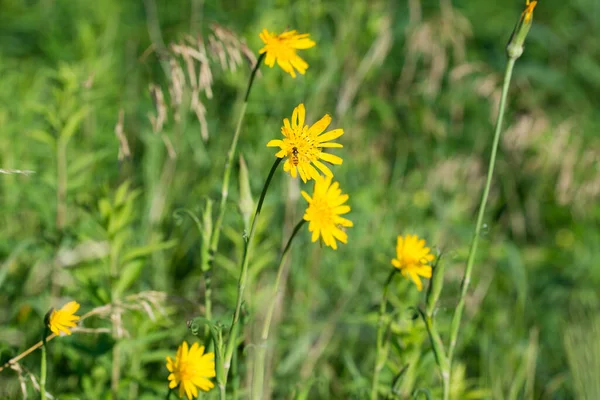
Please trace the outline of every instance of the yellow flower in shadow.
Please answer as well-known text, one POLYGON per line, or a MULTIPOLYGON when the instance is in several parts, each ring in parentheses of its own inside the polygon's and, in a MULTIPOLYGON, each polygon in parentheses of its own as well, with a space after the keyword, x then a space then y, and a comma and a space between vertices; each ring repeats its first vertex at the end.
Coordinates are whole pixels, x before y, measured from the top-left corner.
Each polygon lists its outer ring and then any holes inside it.
POLYGON ((266 53, 265 64, 272 68, 275 62, 286 72, 290 74, 294 79, 296 76, 295 69, 301 74, 305 74, 308 64, 300 57, 296 54, 296 50, 312 48, 316 43, 308 38, 310 34, 299 34, 294 30, 285 32, 278 35, 268 32, 265 28, 259 35, 261 39, 265 44, 263 48, 259 50, 260 54, 266 53))
POLYGON ((179 346, 175 360, 168 356, 166 366, 170 373, 168 377, 169 383, 169 388, 173 389, 179 386, 179 397, 186 395, 189 400, 198 397, 198 388, 203 391, 208 391, 214 387, 214 384, 208 379, 216 376, 215 370, 214 353, 212 352, 204 354, 205 347, 195 343, 189 348, 187 341, 185 341, 179 346))
POLYGON ((324 243, 335 250, 337 246, 336 240, 346 244, 347 242, 347 233, 340 227, 352 227, 353 223, 349 220, 340 216, 347 213, 351 210, 349 205, 343 205, 350 197, 342 192, 337 181, 332 184, 332 177, 318 177, 315 180, 313 195, 311 198, 304 190, 300 193, 309 204, 303 219, 309 222, 309 231, 312 232, 312 243, 321 237, 324 243))
POLYGON ((342 148, 342 144, 329 142, 344 134, 343 129, 336 129, 322 134, 331 122, 331 117, 326 115, 310 127, 305 124, 305 106, 301 104, 294 109, 291 122, 285 117, 281 131, 284 136, 283 140, 277 139, 268 142, 266 147, 277 147, 281 149, 275 156, 279 158, 287 157, 283 167, 285 171, 290 173, 294 178, 299 174, 304 182, 311 179, 315 179, 320 176, 315 166, 329 177, 333 176, 331 170, 324 164, 320 160, 339 166, 343 161, 340 157, 324 152, 323 148, 342 148))
POLYGON ((62 332, 67 335, 71 335, 70 328, 77 326, 76 320, 77 321, 81 318, 74 313, 80 308, 80 304, 75 301, 71 301, 65 305, 59 310, 52 310, 47 318, 47 325, 54 334, 58 335, 62 332))
POLYGON ((403 276, 412 279, 416 285, 418 290, 422 291, 422 283, 420 277, 431 278, 432 274, 432 268, 429 264, 434 258, 426 244, 425 240, 421 239, 416 235, 407 235, 404 237, 400 235, 397 237, 396 256, 391 262, 394 267, 400 270, 403 276))

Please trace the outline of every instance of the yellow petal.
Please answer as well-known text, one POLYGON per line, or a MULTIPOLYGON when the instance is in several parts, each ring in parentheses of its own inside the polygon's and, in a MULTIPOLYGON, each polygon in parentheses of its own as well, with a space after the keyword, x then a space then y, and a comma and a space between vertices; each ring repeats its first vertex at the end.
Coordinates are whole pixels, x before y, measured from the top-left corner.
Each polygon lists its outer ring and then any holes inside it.
POLYGON ((307 135, 312 136, 316 136, 323 132, 329 125, 331 122, 331 117, 327 114, 315 123, 308 129, 307 134, 307 135))

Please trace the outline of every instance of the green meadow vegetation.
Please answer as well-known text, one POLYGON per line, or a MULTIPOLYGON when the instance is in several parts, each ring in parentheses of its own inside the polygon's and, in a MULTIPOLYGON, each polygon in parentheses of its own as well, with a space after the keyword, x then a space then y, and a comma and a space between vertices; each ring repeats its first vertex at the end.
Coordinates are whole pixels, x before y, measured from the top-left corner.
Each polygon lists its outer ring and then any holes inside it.
POLYGON ((0 11, 0 399, 254 399, 600 399, 600 2, 593 0, 556 1, 376 0, 336 1, 314 0, 101 0, 3 0, 0 11), (303 35, 280 43, 292 29, 303 35))

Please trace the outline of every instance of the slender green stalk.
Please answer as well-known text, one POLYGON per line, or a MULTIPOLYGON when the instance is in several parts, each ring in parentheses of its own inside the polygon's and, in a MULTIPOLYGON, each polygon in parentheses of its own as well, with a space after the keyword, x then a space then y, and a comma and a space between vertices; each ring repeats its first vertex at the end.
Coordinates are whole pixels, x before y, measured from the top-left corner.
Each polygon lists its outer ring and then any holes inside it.
POLYGON ((488 171, 486 182, 482 196, 478 215, 469 253, 464 277, 462 282, 460 296, 457 306, 452 319, 448 357, 449 365, 451 366, 455 350, 467 292, 470 284, 477 249, 483 223, 483 219, 491 185, 498 147, 507 97, 508 90, 516 57, 509 57, 506 67, 499 110, 496 125, 488 171))
POLYGON ((427 313, 421 309, 418 310, 425 324, 434 353, 438 367, 439 367, 442 378, 443 396, 443 400, 448 400, 450 393, 450 365, 444 349, 444 346, 432 315, 427 313))
POLYGON ((45 328, 42 339, 42 346, 41 369, 40 386, 41 400, 46 400, 46 390, 47 368, 47 362, 46 339, 46 334, 47 328, 45 328))
POLYGON ((245 243, 240 272, 236 305, 233 317, 226 349, 224 366, 225 372, 225 382, 227 382, 227 374, 231 364, 231 360, 237 341, 238 325, 243 297, 246 285, 249 260, 249 252, 255 233, 258 218, 260 214, 268 188, 274 174, 282 160, 283 159, 277 157, 269 173, 262 190, 247 239, 245 243))
POLYGON ((268 306, 267 313, 263 325, 260 342, 256 347, 256 353, 253 374, 252 399, 259 400, 263 398, 264 374, 267 342, 269 335, 270 328, 275 307, 280 294, 280 285, 285 263, 291 247, 292 241, 306 221, 303 218, 295 227, 281 255, 279 264, 270 302, 268 306))
POLYGON ((240 111, 233 138, 226 159, 224 172, 221 191, 221 198, 218 207, 218 215, 211 235, 208 253, 208 257, 203 257, 201 269, 204 273, 206 286, 205 297, 205 314, 208 318, 212 313, 212 276, 211 276, 214 257, 218 248, 222 223, 224 218, 228 194, 229 183, 233 164, 233 160, 236 150, 241 130, 242 123, 246 113, 248 99, 253 85, 254 79, 265 54, 263 54, 258 59, 250 75, 244 98, 244 102, 240 111))
POLYGON ((371 400, 375 400, 378 398, 377 389, 379 381, 379 375, 385 364, 387 354, 384 350, 384 340, 385 326, 384 322, 386 311, 388 289, 397 271, 395 267, 390 273, 384 285, 382 298, 380 306, 377 328, 376 356, 371 391, 371 400))
POLYGON ((241 130, 242 124, 246 111, 248 100, 255 76, 264 57, 263 53, 259 58, 251 73, 245 95, 243 104, 237 121, 236 128, 226 160, 220 199, 218 215, 214 228, 210 246, 210 256, 207 261, 209 264, 208 269, 209 271, 217 250, 220 236, 220 232, 225 212, 225 208, 228 196, 228 191, 230 178, 233 162, 233 158, 235 154, 241 130))
POLYGON ((169 400, 171 396, 171 394, 173 391, 173 390, 169 388, 167 392, 166 399, 167 400, 169 400))

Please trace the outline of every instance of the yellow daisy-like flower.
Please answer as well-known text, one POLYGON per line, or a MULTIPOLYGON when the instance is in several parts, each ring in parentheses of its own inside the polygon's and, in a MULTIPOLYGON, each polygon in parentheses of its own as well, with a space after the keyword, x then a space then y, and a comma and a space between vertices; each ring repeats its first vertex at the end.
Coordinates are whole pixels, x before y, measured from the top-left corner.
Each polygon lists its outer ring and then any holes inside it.
POLYGON ((286 72, 290 74, 294 79, 296 76, 295 69, 301 74, 305 74, 308 64, 300 57, 296 54, 296 50, 303 49, 307 49, 313 47, 316 43, 308 38, 310 34, 299 34, 294 30, 285 32, 279 35, 268 32, 265 28, 259 35, 261 39, 265 44, 263 48, 259 50, 259 54, 266 53, 265 64, 272 68, 275 62, 286 72))
POLYGON ((178 348, 175 360, 168 356, 166 366, 170 373, 168 377, 169 383, 169 388, 173 389, 179 386, 179 395, 181 398, 185 394, 189 400, 198 397, 198 388, 204 391, 208 391, 214 387, 214 384, 208 379, 216 376, 215 370, 214 353, 211 352, 204 354, 205 347, 195 343, 190 348, 185 340, 178 348))
POLYGON ((431 278, 432 274, 432 267, 428 264, 435 259, 426 245, 425 240, 421 239, 416 235, 407 235, 404 237, 400 235, 397 237, 396 258, 391 261, 393 266, 401 271, 402 275, 413 280, 416 285, 418 290, 422 291, 422 283, 420 277, 431 278))
POLYGON ((78 324, 76 322, 81 318, 74 313, 80 308, 80 304, 75 301, 71 301, 65 305, 59 310, 52 310, 46 320, 47 325, 54 334, 58 335, 62 332, 67 335, 71 335, 70 328, 74 327, 78 324))
POLYGON ((532 17, 533 11, 537 4, 537 1, 534 1, 526 0, 526 8, 523 12, 522 14, 522 18, 523 18, 525 23, 529 23, 531 21, 532 17))
POLYGON ((305 182, 310 179, 317 179, 320 175, 315 166, 329 177, 333 177, 331 170, 319 160, 325 161, 335 165, 340 165, 343 161, 340 157, 324 152, 323 148, 343 148, 342 144, 329 142, 344 134, 343 129, 335 129, 322 134, 331 122, 331 117, 327 114, 311 126, 305 125, 305 109, 304 104, 299 104, 293 111, 291 125, 289 120, 285 118, 281 130, 284 140, 277 139, 269 141, 266 147, 277 147, 281 149, 275 156, 279 158, 288 157, 283 166, 285 172, 289 172, 294 179, 299 172, 301 179, 305 182))
POLYGON ((331 247, 335 250, 337 247, 336 239, 343 243, 347 243, 347 235, 340 227, 352 227, 353 223, 349 220, 340 216, 347 213, 351 210, 349 205, 343 205, 350 197, 342 192, 337 181, 332 184, 332 177, 322 177, 318 176, 315 180, 313 195, 311 198, 305 191, 300 192, 309 204, 303 218, 309 222, 309 231, 312 232, 312 242, 315 242, 320 236, 326 245, 331 247))

